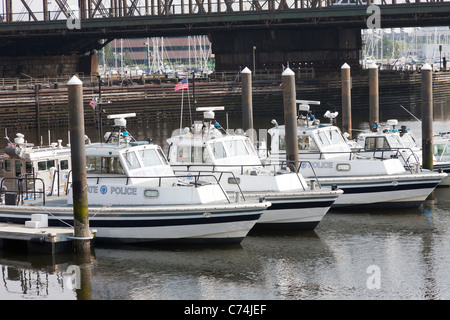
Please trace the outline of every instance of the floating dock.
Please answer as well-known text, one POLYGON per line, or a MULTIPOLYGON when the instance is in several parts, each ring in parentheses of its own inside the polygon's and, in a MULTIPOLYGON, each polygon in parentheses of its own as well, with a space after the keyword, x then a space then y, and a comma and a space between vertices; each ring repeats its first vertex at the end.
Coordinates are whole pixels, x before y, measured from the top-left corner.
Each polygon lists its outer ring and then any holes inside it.
MULTIPOLYGON (((53 227, 34 225, 31 220, 29 224, 0 223, 0 248, 25 251, 32 253, 47 253, 52 254, 64 252, 71 252, 73 248, 74 232, 73 228, 67 227, 53 227)), ((95 230, 91 232, 95 235, 95 230)))

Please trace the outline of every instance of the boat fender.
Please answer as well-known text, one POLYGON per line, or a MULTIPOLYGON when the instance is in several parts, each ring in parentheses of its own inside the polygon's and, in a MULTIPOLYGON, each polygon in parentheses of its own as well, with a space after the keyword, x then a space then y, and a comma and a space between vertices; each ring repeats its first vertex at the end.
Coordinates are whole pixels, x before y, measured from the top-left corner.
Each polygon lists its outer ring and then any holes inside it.
POLYGON ((5 148, 5 153, 11 157, 16 157, 20 156, 21 150, 21 148, 16 146, 8 146, 6 147, 5 148))

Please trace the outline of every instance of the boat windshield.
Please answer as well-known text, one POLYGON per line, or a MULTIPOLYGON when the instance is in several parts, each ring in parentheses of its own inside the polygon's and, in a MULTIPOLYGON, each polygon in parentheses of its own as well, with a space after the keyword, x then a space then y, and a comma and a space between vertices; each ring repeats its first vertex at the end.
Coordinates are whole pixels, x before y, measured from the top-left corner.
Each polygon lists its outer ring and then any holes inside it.
POLYGON ((398 135, 389 135, 387 136, 389 144, 391 148, 403 148, 404 146, 402 142, 402 141, 398 135))
POLYGON ((401 138, 405 147, 410 148, 418 148, 419 146, 414 136, 415 135, 409 134, 404 134, 401 138))
POLYGON ((342 144, 346 144, 346 142, 343 137, 341 133, 336 129, 331 129, 329 132, 329 139, 331 143, 331 144, 336 145, 342 144))
POLYGON ((201 146, 182 145, 178 145, 177 148, 177 162, 195 163, 210 162, 206 160, 209 158, 206 155, 205 148, 201 146))
POLYGON ((124 171, 120 161, 119 157, 110 157, 90 156, 86 156, 86 169, 87 173, 98 174, 124 174, 124 171))
POLYGON ((161 149, 143 149, 138 151, 138 153, 143 162, 144 167, 154 166, 161 165, 166 165, 168 164, 166 159, 160 150, 161 149))
POLYGON ((447 144, 438 144, 434 143, 433 148, 433 153, 436 157, 441 156, 450 156, 450 148, 447 147, 447 144))
POLYGON ((389 149, 389 146, 385 137, 383 136, 379 137, 367 137, 365 140, 365 144, 364 148, 368 150, 381 149, 389 149))
POLYGON ((226 140, 228 141, 224 141, 224 146, 228 149, 230 154, 229 155, 230 157, 239 156, 244 156, 249 155, 249 152, 246 147, 244 141, 240 140, 226 140))
POLYGON ((224 146, 222 142, 213 142, 208 144, 210 145, 214 157, 217 159, 221 159, 226 157, 227 155, 224 146))
MULTIPOLYGON (((319 150, 313 138, 309 136, 305 135, 303 135, 298 137, 298 149, 301 150, 313 151, 317 151, 319 150)), ((284 135, 280 135, 279 138, 279 150, 286 150, 285 137, 284 135)))

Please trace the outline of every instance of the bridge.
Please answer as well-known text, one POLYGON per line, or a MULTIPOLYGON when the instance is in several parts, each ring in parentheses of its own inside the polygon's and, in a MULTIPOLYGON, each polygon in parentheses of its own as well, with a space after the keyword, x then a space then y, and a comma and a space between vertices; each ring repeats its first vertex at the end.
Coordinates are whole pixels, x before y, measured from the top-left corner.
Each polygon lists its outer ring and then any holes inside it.
POLYGON ((49 10, 49 0, 40 0, 40 6, 31 6, 32 0, 1 0, 3 13, 0 17, 0 55, 4 57, 0 74, 6 76, 15 73, 34 74, 31 64, 48 65, 45 72, 63 73, 72 68, 85 69, 89 72, 95 69, 95 52, 114 39, 166 36, 181 36, 207 34, 212 43, 216 61, 216 69, 233 70, 257 61, 257 68, 277 68, 286 62, 318 68, 335 68, 345 62, 357 66, 361 47, 361 29, 367 29, 375 16, 379 18, 380 28, 439 26, 450 26, 450 0, 435 1, 415 0, 387 0, 375 1, 380 13, 368 10, 373 3, 369 0, 342 0, 337 3, 332 0, 77 0, 52 0, 58 5, 56 10, 49 10))

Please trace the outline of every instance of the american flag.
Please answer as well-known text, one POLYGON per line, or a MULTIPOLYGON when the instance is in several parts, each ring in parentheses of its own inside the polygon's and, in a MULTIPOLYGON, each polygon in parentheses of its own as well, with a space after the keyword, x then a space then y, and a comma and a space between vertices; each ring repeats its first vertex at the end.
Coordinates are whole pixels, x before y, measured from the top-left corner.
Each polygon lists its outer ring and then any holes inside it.
POLYGON ((97 99, 95 98, 93 98, 90 103, 90 106, 94 109, 96 108, 97 104, 97 99))
POLYGON ((180 82, 176 84, 174 90, 177 91, 181 90, 189 88, 188 87, 188 85, 187 78, 183 78, 180 82))

